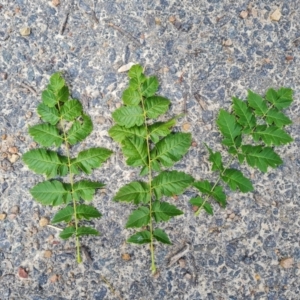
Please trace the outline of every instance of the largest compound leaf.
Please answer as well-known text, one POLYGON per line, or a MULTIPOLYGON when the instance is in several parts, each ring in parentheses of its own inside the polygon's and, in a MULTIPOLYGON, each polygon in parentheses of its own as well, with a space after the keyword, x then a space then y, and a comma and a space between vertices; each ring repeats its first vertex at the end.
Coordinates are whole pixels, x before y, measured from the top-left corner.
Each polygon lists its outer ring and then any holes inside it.
POLYGON ((160 199, 162 195, 168 196, 172 196, 182 194, 187 187, 191 185, 191 184, 194 180, 193 177, 183 172, 173 171, 163 171, 157 176, 153 179, 152 183, 152 187, 156 196, 157 200, 159 200, 160 199))

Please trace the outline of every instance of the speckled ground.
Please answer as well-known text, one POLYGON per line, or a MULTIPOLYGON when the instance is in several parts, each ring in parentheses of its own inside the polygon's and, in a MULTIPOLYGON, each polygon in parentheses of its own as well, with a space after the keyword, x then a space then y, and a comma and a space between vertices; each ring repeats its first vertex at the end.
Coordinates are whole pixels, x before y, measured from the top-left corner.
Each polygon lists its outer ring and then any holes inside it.
POLYGON ((61 1, 60 6, 54 7, 50 1, 2 0, 0 4, 0 130, 1 137, 0 212, 8 215, 0 223, 0 299, 96 299, 158 299, 231 299, 300 299, 300 224, 299 133, 300 7, 298 1, 186 0, 95 0, 61 1), (208 158, 203 142, 209 143, 215 150, 220 149, 220 138, 215 123, 216 114, 221 107, 228 108, 233 95, 245 97, 248 88, 263 94, 268 87, 289 86, 295 90, 295 101, 287 113, 294 123, 287 129, 296 140, 291 144, 278 150, 285 162, 281 167, 264 175, 255 170, 243 170, 253 181, 255 192, 246 194, 227 192, 229 201, 226 211, 215 206, 215 215, 211 218, 203 214, 195 218, 187 201, 194 192, 188 191, 175 202, 186 214, 164 225, 174 243, 172 247, 157 246, 156 257, 161 276, 153 279, 149 270, 149 251, 145 248, 124 243, 130 232, 123 228, 131 208, 127 205, 118 205, 111 200, 117 189, 137 176, 137 170, 127 167, 117 145, 108 136, 107 131, 112 125, 111 112, 120 104, 120 96, 127 83, 126 73, 118 73, 118 69, 129 62, 142 63, 147 69, 147 73, 159 75, 160 93, 170 98, 173 104, 170 115, 182 112, 186 101, 187 116, 181 119, 177 129, 182 130, 183 124, 188 123, 196 145, 175 168, 191 173, 196 178, 216 179, 209 169, 208 158), (102 232, 101 237, 84 239, 93 262, 77 265, 74 258, 73 242, 61 242, 55 229, 38 225, 42 217, 51 217, 55 211, 33 201, 27 190, 42 179, 26 169, 21 160, 9 153, 9 148, 16 146, 19 157, 33 146, 26 128, 38 121, 35 110, 50 75, 59 70, 63 71, 74 97, 78 97, 94 121, 94 131, 84 144, 74 147, 74 153, 85 147, 102 145, 117 152, 103 167, 93 173, 92 178, 108 183, 106 190, 98 192, 93 203, 102 211, 104 217, 94 222, 94 226, 102 232), (190 250, 179 263, 167 268, 167 259, 188 242, 190 250), (282 15, 279 21, 271 21, 270 16, 278 7, 282 15), (31 30, 30 36, 21 36, 19 30, 28 26, 31 30), (19 278, 18 269, 22 268, 29 274, 27 279, 19 278), (64 32, 59 34, 67 12, 69 15, 64 32), (53 251, 49 258, 44 258, 46 249, 53 251), (127 252, 131 258, 128 262, 121 258, 127 252), (248 14, 244 19, 239 15, 246 10, 248 14), (286 258, 292 264, 283 264, 286 258))

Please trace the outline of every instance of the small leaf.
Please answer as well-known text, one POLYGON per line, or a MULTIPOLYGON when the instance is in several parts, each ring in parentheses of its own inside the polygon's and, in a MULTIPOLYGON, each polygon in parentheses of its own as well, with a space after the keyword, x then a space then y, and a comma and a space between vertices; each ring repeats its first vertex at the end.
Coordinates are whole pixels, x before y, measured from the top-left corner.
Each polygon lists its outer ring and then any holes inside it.
POLYGON ((74 99, 67 101, 61 108, 61 117, 66 120, 68 121, 72 121, 77 117, 81 115, 82 111, 82 105, 78 100, 74 99))
POLYGON ((176 132, 178 133, 171 134, 167 136, 158 142, 155 147, 151 151, 151 158, 154 162, 154 160, 158 160, 163 166, 168 167, 172 166, 176 162, 180 160, 182 156, 186 154, 191 144, 192 139, 190 133, 184 133, 176 132))
POLYGON ((142 108, 138 106, 132 106, 124 107, 124 106, 115 110, 112 114, 112 116, 115 122, 120 125, 125 127, 128 128, 132 127, 136 125, 138 126, 142 125, 144 121, 144 117, 142 108))
POLYGON ((69 223, 72 219, 74 215, 74 208, 72 206, 68 206, 58 211, 53 218, 51 222, 54 224, 56 223, 63 222, 69 223))
POLYGON ((227 203, 226 202, 226 194, 224 192, 222 187, 220 186, 216 186, 212 192, 211 195, 222 207, 225 207, 227 203))
POLYGON ((280 110, 288 107, 293 101, 293 90, 290 88, 282 88, 277 91, 277 92, 273 89, 269 89, 266 94, 266 99, 271 103, 278 109, 280 110))
POLYGON ((267 127, 266 125, 259 125, 261 126, 257 126, 255 131, 253 134, 253 139, 256 141, 260 141, 258 140, 262 139, 266 145, 273 145, 277 146, 287 144, 293 141, 293 138, 287 133, 283 130, 275 126, 271 126, 267 127))
POLYGON ((54 144, 58 147, 61 145, 63 140, 59 133, 57 128, 54 126, 49 124, 43 123, 45 124, 40 124, 33 126, 29 128, 29 134, 33 137, 35 141, 43 146, 48 147, 52 146, 54 144))
POLYGON ((248 90, 248 100, 249 106, 253 108, 255 111, 256 115, 260 116, 264 116, 267 113, 268 109, 267 103, 260 95, 255 93, 250 90, 248 90))
POLYGON ((281 128, 286 125, 292 124, 292 121, 285 115, 274 107, 267 112, 266 121, 269 125, 272 125, 273 123, 279 128, 281 128))
POLYGON ((131 78, 140 78, 143 72, 143 69, 141 65, 137 64, 135 65, 133 65, 130 69, 128 73, 128 76, 131 78))
POLYGON ((125 126, 115 125, 109 129, 109 135, 117 142, 121 142, 127 137, 132 137, 135 135, 141 138, 143 138, 145 139, 147 134, 145 126, 134 126, 130 128, 126 128, 125 126))
POLYGON ((221 177, 227 184, 228 182, 229 187, 234 191, 238 188, 239 188, 241 192, 246 193, 253 190, 253 187, 251 181, 243 175, 241 171, 234 169, 227 169, 222 173, 221 177))
POLYGON ((45 105, 49 107, 54 107, 57 103, 57 98, 53 91, 51 89, 47 89, 42 92, 42 100, 45 105))
POLYGON ((133 211, 130 215, 127 222, 125 227, 128 228, 136 227, 140 227, 148 225, 150 220, 150 213, 149 208, 145 207, 139 207, 139 208, 133 211))
POLYGON ((58 101, 64 102, 68 101, 69 97, 69 88, 67 86, 63 86, 60 90, 58 90, 56 94, 57 100, 58 101))
POLYGON ((134 181, 122 187, 115 196, 114 200, 118 201, 122 201, 129 202, 133 201, 135 205, 142 203, 147 203, 149 202, 151 197, 150 193, 149 186, 147 183, 143 182, 134 181))
POLYGON ((89 220, 92 218, 98 218, 102 216, 101 214, 95 207, 87 205, 81 204, 76 207, 76 214, 78 219, 84 219, 89 220))
POLYGON ((89 227, 78 227, 77 232, 77 236, 80 237, 78 236, 89 235, 99 235, 99 232, 93 228, 89 227))
POLYGON ((169 196, 178 195, 182 194, 188 186, 190 186, 194 180, 193 177, 183 172, 173 171, 163 171, 157 176, 153 179, 152 183, 152 187, 154 191, 155 195, 158 201, 161 197, 161 195, 169 196))
POLYGON ((243 131, 245 132, 245 130, 251 130, 256 124, 256 119, 251 110, 250 110, 245 102, 239 99, 234 97, 233 100, 233 108, 235 112, 235 113, 238 117, 237 122, 244 127, 243 131))
POLYGON ((153 216, 156 222, 164 221, 168 221, 170 218, 183 214, 183 212, 174 206, 166 202, 162 202, 156 201, 152 204, 152 210, 153 216))
POLYGON ((146 97, 150 97, 154 95, 156 92, 159 86, 159 84, 157 78, 158 77, 152 76, 147 78, 146 79, 143 83, 141 89, 142 95, 146 97))
POLYGON ((190 203, 193 205, 200 207, 202 207, 209 215, 213 215, 213 209, 211 205, 207 202, 204 202, 204 199, 200 197, 197 197, 190 199, 190 203))
POLYGON ((65 84, 65 81, 59 72, 55 73, 50 77, 50 86, 52 90, 57 91, 61 89, 65 84))
POLYGON ((149 126, 148 128, 151 140, 155 143, 157 143, 158 142, 160 137, 164 137, 170 134, 171 133, 170 128, 174 126, 176 123, 176 121, 174 117, 173 119, 171 119, 166 122, 157 122, 149 126))
POLYGON ((59 235, 61 239, 66 239, 70 238, 74 233, 75 235, 76 230, 75 227, 71 226, 68 226, 70 227, 66 227, 63 231, 61 231, 59 235))
POLYGON ((245 155, 248 164, 252 167, 257 167, 260 171, 264 172, 268 172, 267 171, 268 166, 275 168, 282 164, 283 162, 278 154, 277 155, 271 147, 256 146, 248 145, 242 145, 242 150, 245 155))
POLYGON ((213 163, 212 167, 212 171, 216 171, 217 170, 222 171, 224 169, 222 161, 221 153, 219 152, 213 152, 211 148, 209 148, 205 143, 205 145, 208 150, 210 154, 209 159, 209 161, 213 163))
POLYGON ((210 196, 212 189, 212 187, 210 183, 206 180, 204 181, 197 181, 193 183, 193 186, 197 188, 200 191, 205 194, 209 194, 210 196))
POLYGON ((69 170, 68 163, 68 158, 65 156, 59 156, 59 158, 61 163, 62 164, 58 166, 57 174, 60 176, 65 176, 67 175, 69 170))
POLYGON ((128 243, 143 244, 152 242, 151 241, 151 235, 149 231, 145 230, 140 232, 139 232, 133 235, 128 239, 127 240, 128 243))
POLYGON ((87 174, 91 174, 92 170, 101 166, 103 162, 104 162, 111 156, 112 152, 113 151, 104 148, 98 147, 100 148, 92 148, 80 152, 75 160, 73 160, 72 164, 80 169, 87 174))
POLYGON ((81 122, 77 120, 75 121, 70 129, 67 133, 67 141, 72 145, 74 145, 79 142, 83 140, 91 133, 93 129, 93 125, 91 120, 90 117, 84 114, 82 116, 82 122, 81 122))
POLYGON ((32 170, 38 174, 42 174, 47 176, 47 178, 51 178, 57 176, 58 174, 58 169, 61 165, 61 162, 56 152, 44 149, 34 149, 25 153, 22 158, 26 165, 32 170))
POLYGON ((158 228, 154 230, 153 235, 156 239, 157 240, 165 244, 169 244, 170 245, 172 244, 167 234, 161 229, 158 228))
POLYGON ((76 182, 73 186, 73 195, 74 199, 78 201, 81 198, 86 201, 90 201, 92 200, 96 190, 105 186, 103 183, 99 182, 94 182, 87 180, 83 180, 76 182))
POLYGON ((139 92, 134 89, 130 87, 123 91, 122 97, 124 104, 130 106, 137 106, 140 102, 142 97, 140 96, 139 92))
POLYGON ((44 205, 50 205, 54 206, 59 205, 64 203, 68 203, 71 199, 71 197, 70 193, 64 186, 60 181, 55 180, 53 181, 45 181, 40 183, 33 187, 30 191, 31 194, 35 199, 37 201, 44 205))
POLYGON ((150 118, 154 119, 163 114, 168 110, 170 103, 171 102, 167 99, 163 97, 158 96, 154 96, 146 99, 145 104, 145 110, 148 118, 150 118))
POLYGON ((59 120, 59 114, 58 110, 54 107, 49 107, 43 103, 40 103, 37 108, 37 111, 39 115, 43 121, 48 122, 52 125, 56 125, 59 120))
POLYGON ((127 158, 126 163, 131 166, 144 166, 148 164, 147 157, 147 147, 146 140, 135 136, 132 138, 126 138, 122 143, 122 149, 123 153, 127 158))
POLYGON ((232 146, 237 147, 238 145, 236 138, 241 135, 241 127, 236 121, 235 117, 226 111, 222 109, 221 109, 217 120, 216 122, 219 128, 219 129, 225 138, 226 139, 223 139, 222 143, 227 146, 232 146))

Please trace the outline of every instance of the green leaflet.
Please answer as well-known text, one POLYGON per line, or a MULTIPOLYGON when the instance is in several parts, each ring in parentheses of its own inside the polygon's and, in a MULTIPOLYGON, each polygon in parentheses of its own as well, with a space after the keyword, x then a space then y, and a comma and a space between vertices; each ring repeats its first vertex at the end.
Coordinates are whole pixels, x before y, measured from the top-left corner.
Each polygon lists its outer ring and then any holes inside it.
POLYGON ((244 127, 243 130, 243 132, 251 130, 256 124, 256 119, 251 110, 250 110, 245 102, 235 97, 233 97, 233 108, 237 117, 238 117, 237 122, 244 127))
POLYGON ((101 214, 95 207, 87 205, 81 204, 82 205, 78 205, 76 209, 77 217, 79 219, 84 219, 89 220, 92 218, 98 218, 102 216, 101 214))
POLYGON ((74 145, 79 142, 83 140, 91 133, 93 129, 93 125, 91 120, 90 117, 84 114, 82 116, 82 121, 80 121, 76 120, 73 124, 69 131, 67 133, 67 141, 72 145, 74 145))
POLYGON ((127 128, 129 128, 135 125, 140 126, 143 124, 144 118, 143 111, 141 107, 137 106, 129 106, 127 107, 121 107, 114 111, 112 115, 113 118, 115 122, 119 125, 124 126, 127 128))
POLYGON ((187 133, 181 133, 177 133, 171 134, 167 136, 158 142, 155 147, 151 151, 151 158, 154 162, 156 160, 160 162, 163 166, 168 167, 172 166, 176 162, 180 160, 184 154, 186 154, 191 144, 191 134, 187 133))
POLYGON ((235 117, 226 111, 222 109, 221 109, 217 120, 216 122, 219 128, 219 129, 225 138, 223 139, 222 143, 227 146, 230 146, 237 147, 238 145, 236 137, 240 136, 242 127, 237 123, 235 117))
POLYGON ((49 89, 47 90, 46 90, 42 92, 42 96, 43 104, 44 104, 49 107, 54 107, 57 103, 57 98, 53 91, 49 89))
POLYGON ((142 84, 141 89, 141 91, 142 95, 146 97, 150 97, 154 95, 156 93, 159 86, 159 84, 157 78, 158 77, 152 76, 147 78, 146 79, 142 84))
POLYGON ((57 72, 58 73, 54 73, 50 78, 50 84, 49 88, 54 91, 58 91, 59 90, 65 86, 65 81, 61 75, 61 73, 57 72))
POLYGON ((291 104, 293 101, 293 92, 291 88, 280 88, 277 92, 273 89, 272 88, 268 90, 266 94, 266 99, 271 103, 278 109, 280 110, 286 108, 291 105, 291 104))
POLYGON ((279 155, 275 153, 273 149, 271 147, 255 146, 249 145, 245 145, 241 147, 242 151, 245 155, 247 162, 251 167, 257 167, 260 171, 265 172, 267 172, 267 169, 270 165, 270 167, 275 168, 282 164, 283 162, 279 156, 279 155))
POLYGON ((154 119, 165 113, 168 109, 170 104, 170 101, 167 99, 163 97, 157 96, 153 96, 148 98, 147 99, 145 102, 145 110, 148 118, 154 119))
POLYGON ((130 106, 135 106, 139 104, 141 100, 140 94, 134 88, 130 87, 123 92, 122 97, 124 104, 130 106))
POLYGON ((253 139, 258 142, 261 138, 265 144, 268 145, 273 145, 277 146, 287 144, 293 141, 293 138, 287 133, 283 130, 275 126, 271 126, 267 127, 266 125, 259 125, 261 126, 257 126, 255 131, 253 134, 253 139))
POLYGON ((75 227, 71 226, 68 226, 70 227, 66 227, 62 232, 61 231, 59 235, 61 239, 67 239, 74 235, 76 231, 75 227))
POLYGON ((79 153, 76 159, 72 161, 72 165, 75 167, 80 169, 87 174, 91 174, 92 170, 101 166, 103 162, 104 162, 109 158, 112 153, 112 151, 104 148, 91 148, 90 149, 79 152, 79 153))
POLYGON ((56 223, 63 222, 69 223, 72 219, 74 214, 74 208, 72 206, 68 206, 58 211, 53 218, 51 222, 54 224, 56 223))
POLYGON ((142 77, 143 70, 142 65, 141 67, 138 63, 137 65, 132 66, 129 71, 128 74, 129 77, 131 78, 138 79, 142 77))
POLYGON ((205 145, 208 150, 210 154, 209 159, 209 161, 213 163, 212 168, 213 171, 220 170, 218 171, 222 171, 224 169, 222 161, 221 153, 219 152, 213 152, 211 148, 209 148, 205 143, 205 145))
POLYGON ((190 203, 195 206, 202 207, 209 215, 213 215, 213 209, 211 205, 202 198, 200 197, 196 197, 191 199, 190 198, 190 203))
POLYGON ((39 202, 44 205, 50 205, 54 206, 59 205, 70 202, 71 200, 71 195, 70 193, 64 186, 60 181, 55 180, 53 181, 45 181, 40 183, 33 187, 30 191, 31 195, 39 202))
POLYGON ((58 174, 58 169, 61 165, 61 161, 57 153, 53 151, 44 149, 34 149, 25 153, 22 158, 25 163, 29 168, 30 169, 38 174, 46 175, 47 178, 51 178, 57 176, 58 174))
POLYGON ((61 118, 68 121, 72 121, 76 118, 80 116, 82 113, 82 106, 80 102, 78 100, 74 99, 66 102, 61 108, 61 118))
POLYGON ((264 116, 267 112, 268 111, 267 102, 259 95, 255 93, 254 93, 250 90, 248 90, 248 100, 249 106, 253 108, 257 116, 264 116))
POLYGON ((128 239, 127 240, 128 243, 143 244, 152 242, 151 241, 151 235, 149 231, 148 230, 144 230, 144 231, 139 232, 133 235, 128 239))
POLYGON ((286 116, 281 112, 275 108, 273 108, 268 111, 266 116, 266 120, 269 125, 273 125, 273 123, 279 128, 281 128, 286 125, 292 124, 292 121, 286 116))
POLYGON ((166 202, 162 202, 156 201, 153 203, 153 207, 152 210, 153 216, 156 222, 164 221, 168 221, 170 218, 183 214, 183 212, 175 207, 175 206, 170 204, 166 202))
POLYGON ((85 235, 99 235, 99 232, 96 230, 90 227, 84 226, 82 226, 78 228, 77 233, 77 237, 85 235))
POLYGON ((39 115, 43 121, 48 122, 52 125, 56 125, 60 118, 59 117, 59 113, 56 107, 49 107, 43 103, 40 103, 37 108, 37 111, 39 115))
POLYGON ((143 182, 134 181, 122 187, 115 196, 113 200, 120 201, 129 202, 133 201, 135 203, 133 204, 148 203, 150 200, 150 188, 148 184, 144 182, 143 182))
POLYGON ((54 144, 58 147, 61 145, 63 140, 59 133, 57 128, 55 126, 48 124, 39 124, 29 128, 29 134, 33 137, 35 141, 43 146, 48 147, 52 146, 54 144))
POLYGON ((149 223, 150 219, 150 213, 149 208, 145 207, 139 207, 139 208, 133 211, 130 215, 127 222, 125 227, 128 228, 136 227, 138 228, 144 226, 145 226, 149 223))
POLYGON ((92 200, 96 190, 105 186, 103 183, 99 182, 94 182, 87 180, 83 180, 76 182, 73 187, 73 195, 75 200, 80 200, 80 198, 86 201, 90 201, 92 200))
POLYGON ((228 169, 224 171, 221 176, 223 180, 227 183, 228 183, 229 187, 234 191, 238 188, 239 188, 241 192, 246 193, 253 190, 253 187, 251 181, 243 175, 241 171, 234 169, 228 169))
POLYGON ((153 235, 156 239, 157 240, 165 244, 169 244, 170 245, 172 244, 167 234, 161 229, 158 228, 154 230, 153 235))
POLYGON ((157 143, 158 142, 160 137, 164 137, 170 134, 171 133, 170 128, 174 126, 176 123, 176 121, 174 117, 173 119, 171 119, 166 122, 157 122, 153 124, 148 127, 150 135, 151 140, 155 143, 157 143))
POLYGON ((146 140, 141 138, 137 136, 132 137, 134 138, 126 138, 122 143, 122 149, 123 153, 127 158, 126 163, 131 166, 142 166, 147 165, 147 147, 146 140))
POLYGON ((183 172, 173 171, 163 171, 157 176, 153 179, 152 183, 152 187, 157 200, 159 200, 160 199, 162 195, 169 196, 179 195, 183 193, 186 188, 192 184, 194 180, 193 177, 183 172))
POLYGON ((109 129, 109 135, 117 142, 121 143, 125 138, 130 137, 138 136, 139 137, 145 139, 147 134, 145 126, 134 126, 130 128, 126 128, 125 126, 115 125, 109 129))

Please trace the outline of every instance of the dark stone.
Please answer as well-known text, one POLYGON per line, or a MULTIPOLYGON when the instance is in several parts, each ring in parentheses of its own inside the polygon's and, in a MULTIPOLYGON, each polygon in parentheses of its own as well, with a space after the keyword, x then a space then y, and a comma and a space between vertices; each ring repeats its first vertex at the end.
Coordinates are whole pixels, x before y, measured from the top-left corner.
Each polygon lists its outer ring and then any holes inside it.
POLYGON ((38 279, 39 285, 45 285, 47 283, 48 277, 46 274, 43 274, 39 276, 38 279))
POLYGON ((183 23, 181 26, 180 30, 184 32, 189 32, 191 30, 192 26, 192 24, 190 23, 183 23))
POLYGON ((237 265, 230 257, 226 256, 225 258, 225 262, 226 266, 230 268, 235 270, 236 269, 239 267, 237 265))
POLYGON ((232 244, 228 244, 226 247, 226 251, 227 253, 230 257, 234 256, 234 255, 236 252, 236 245, 232 244))
POLYGON ((233 66, 230 71, 230 72, 229 76, 234 80, 236 80, 240 78, 241 74, 241 69, 235 66, 233 66))
POLYGON ((114 48, 110 48, 108 51, 108 58, 112 64, 116 59, 116 52, 114 48))
POLYGON ((168 41, 167 42, 165 48, 166 48, 167 54, 172 54, 172 49, 174 44, 174 40, 170 40, 168 41))
POLYGON ((274 235, 269 235, 265 240, 263 244, 263 248, 266 250, 270 248, 272 248, 276 247, 276 243, 274 235))
POLYGON ((282 15, 288 15, 290 12, 290 10, 288 5, 285 1, 285 4, 284 2, 281 8, 281 11, 282 15))
POLYGON ((103 300, 105 297, 107 293, 107 289, 104 287, 102 287, 100 291, 94 293, 93 298, 94 296, 94 300, 103 300))
POLYGON ((6 50, 3 50, 2 53, 3 60, 8 63, 12 58, 12 56, 10 52, 6 50))
POLYGON ((126 64, 127 64, 129 60, 130 54, 130 49, 128 45, 125 47, 124 62, 126 64))

